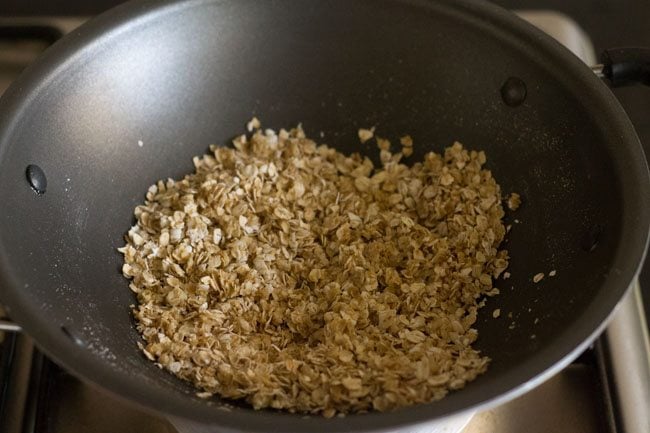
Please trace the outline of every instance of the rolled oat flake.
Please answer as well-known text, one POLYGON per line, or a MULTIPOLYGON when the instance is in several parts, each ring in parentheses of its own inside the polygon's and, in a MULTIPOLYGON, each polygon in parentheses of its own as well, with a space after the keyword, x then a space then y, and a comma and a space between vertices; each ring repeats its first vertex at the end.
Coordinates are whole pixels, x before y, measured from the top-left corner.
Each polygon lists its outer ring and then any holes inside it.
MULTIPOLYGON (((135 208, 136 225, 127 232, 123 270, 139 300, 134 312, 145 355, 171 373, 195 385, 199 396, 244 400, 257 409, 273 408, 325 416, 371 410, 381 411, 437 400, 464 386, 488 368, 489 359, 471 346, 478 337, 473 327, 484 298, 499 293, 492 283, 508 266, 508 253, 498 248, 506 233, 500 187, 484 167, 486 155, 455 143, 441 155, 431 152, 409 166, 400 162, 404 154, 390 152, 390 142, 362 130, 360 140, 381 140, 381 167, 359 154, 346 155, 308 139, 300 127, 285 131, 262 130, 257 118, 247 125, 253 134, 236 137, 232 147, 211 147, 211 153, 194 159, 195 172, 179 180, 161 180, 147 190, 145 202, 135 208)), ((412 139, 399 141, 411 153, 412 139)))

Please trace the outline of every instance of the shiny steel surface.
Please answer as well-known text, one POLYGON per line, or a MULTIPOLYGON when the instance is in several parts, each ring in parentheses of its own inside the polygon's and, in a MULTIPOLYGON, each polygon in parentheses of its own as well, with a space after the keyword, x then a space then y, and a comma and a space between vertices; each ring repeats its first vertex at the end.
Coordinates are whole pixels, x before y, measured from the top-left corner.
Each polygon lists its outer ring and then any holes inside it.
POLYGON ((8 320, 0 320, 0 331, 9 332, 19 332, 23 329, 19 325, 15 323, 8 320))
POLYGON ((645 433, 650 432, 650 340, 648 334, 648 326, 644 311, 640 288, 638 282, 621 302, 601 341, 600 349, 603 356, 603 364, 611 391, 612 400, 616 423, 620 433, 645 433))
POLYGON ((603 79, 605 78, 604 71, 604 66, 601 64, 595 64, 597 65, 592 65, 591 68, 594 73, 598 78, 603 79))
POLYGON ((607 429, 602 414, 602 403, 600 399, 600 389, 597 382, 597 373, 592 365, 571 365, 536 389, 506 404, 477 414, 461 433, 606 433, 607 429))

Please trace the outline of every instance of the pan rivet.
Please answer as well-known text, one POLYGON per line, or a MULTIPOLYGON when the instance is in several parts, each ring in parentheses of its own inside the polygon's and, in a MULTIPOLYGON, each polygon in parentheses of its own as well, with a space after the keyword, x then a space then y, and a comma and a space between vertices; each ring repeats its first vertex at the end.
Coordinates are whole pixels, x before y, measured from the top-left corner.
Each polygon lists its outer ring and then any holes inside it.
POLYGON ((27 180, 34 191, 39 195, 45 194, 47 187, 47 179, 44 172, 38 165, 31 164, 27 166, 25 173, 27 180))
POLYGON ((72 332, 65 326, 61 326, 61 331, 73 342, 77 345, 79 346, 83 346, 84 344, 82 340, 72 332))
POLYGON ((527 92, 526 85, 520 78, 514 77, 509 77, 505 82, 501 88, 501 94, 502 98, 506 105, 513 107, 518 106, 523 103, 526 98, 527 92))

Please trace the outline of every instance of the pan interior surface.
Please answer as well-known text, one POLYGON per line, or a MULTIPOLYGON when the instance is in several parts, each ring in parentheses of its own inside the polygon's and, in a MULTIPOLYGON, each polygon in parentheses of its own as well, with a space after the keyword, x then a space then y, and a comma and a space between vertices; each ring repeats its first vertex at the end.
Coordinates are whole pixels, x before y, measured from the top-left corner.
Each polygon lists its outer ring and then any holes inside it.
POLYGON ((251 431, 361 431, 402 426, 448 415, 519 389, 562 362, 602 324, 633 279, 646 246, 648 215, 648 177, 643 155, 629 122, 607 89, 565 50, 508 13, 483 3, 399 1, 235 1, 192 1, 166 4, 130 3, 96 19, 56 45, 9 90, 0 104, 0 288, 12 315, 48 354, 80 376, 142 405, 172 415, 221 425, 224 431, 242 426, 251 431), (409 133, 415 140, 414 162, 431 150, 439 152, 457 140, 470 149, 485 150, 490 168, 505 193, 517 192, 524 198, 522 207, 505 218, 513 228, 504 246, 511 253, 510 279, 497 281, 502 295, 489 300, 479 316, 477 346, 493 360, 486 374, 440 401, 387 414, 374 413, 329 420, 230 406, 196 397, 193 388, 158 368, 141 354, 129 307, 136 301, 120 271, 122 258, 117 252, 149 185, 162 178, 179 178, 193 170, 192 157, 206 152, 210 143, 228 144, 254 114, 269 128, 292 127, 301 121, 308 135, 346 152, 377 153, 375 144, 359 145, 357 129, 372 126, 392 140, 409 133), (511 76, 524 82, 527 96, 516 107, 505 103, 500 89, 511 76), (47 177, 47 192, 37 196, 24 179, 29 164, 39 165, 47 177), (533 284, 533 275, 554 270, 557 276, 533 284), (495 308, 501 309, 501 319, 491 318, 495 308))

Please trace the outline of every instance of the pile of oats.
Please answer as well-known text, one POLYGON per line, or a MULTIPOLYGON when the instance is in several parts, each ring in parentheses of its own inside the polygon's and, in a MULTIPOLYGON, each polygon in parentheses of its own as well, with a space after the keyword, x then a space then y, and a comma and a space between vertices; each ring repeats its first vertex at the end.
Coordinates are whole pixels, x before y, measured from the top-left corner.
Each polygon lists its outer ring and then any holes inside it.
MULTIPOLYGON (((507 251, 497 249, 505 234, 500 189, 489 171, 482 168, 487 156, 454 143, 442 156, 431 152, 410 167, 399 162, 403 153, 391 153, 389 140, 374 137, 380 147, 381 168, 359 154, 348 156, 306 138, 301 127, 286 132, 260 131, 234 139, 234 148, 211 147, 212 154, 194 158, 196 172, 179 181, 161 181, 149 188, 145 203, 134 210, 138 222, 128 233, 123 270, 140 304, 133 310, 145 342, 142 346, 145 355, 161 367, 199 387, 201 396, 217 395, 249 402, 255 408, 273 408, 325 416, 371 410, 381 411, 440 399, 485 371, 490 360, 471 347, 478 335, 473 326, 484 297, 499 293, 492 283, 508 266, 507 251)), ((405 136, 400 143, 411 152, 413 141, 405 136)), ((364 131, 362 139, 374 138, 364 131)))

